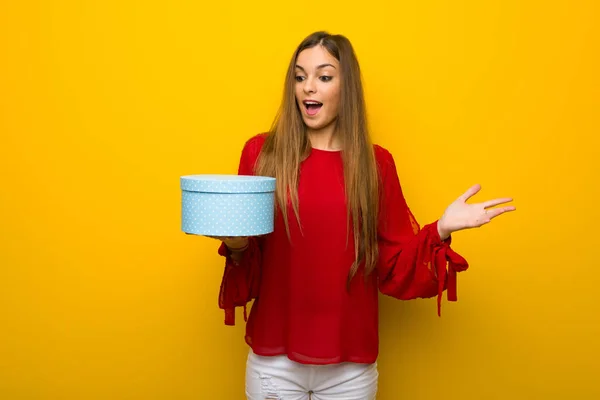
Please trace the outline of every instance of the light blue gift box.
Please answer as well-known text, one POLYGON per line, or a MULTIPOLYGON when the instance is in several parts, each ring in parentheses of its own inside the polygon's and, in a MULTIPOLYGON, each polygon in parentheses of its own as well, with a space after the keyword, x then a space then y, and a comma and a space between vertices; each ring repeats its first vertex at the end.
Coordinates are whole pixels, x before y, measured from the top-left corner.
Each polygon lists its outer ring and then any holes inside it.
POLYGON ((192 234, 211 236, 253 236, 271 233, 274 227, 275 178, 259 176, 231 175, 189 175, 180 177, 180 184, 182 192, 181 217, 181 227, 184 232, 192 234))

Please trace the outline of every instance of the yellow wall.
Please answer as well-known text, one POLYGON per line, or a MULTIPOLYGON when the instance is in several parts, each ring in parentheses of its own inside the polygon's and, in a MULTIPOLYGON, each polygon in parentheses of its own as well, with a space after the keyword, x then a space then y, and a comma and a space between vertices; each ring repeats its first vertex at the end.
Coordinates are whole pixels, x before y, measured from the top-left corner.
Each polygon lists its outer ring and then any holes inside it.
POLYGON ((223 266, 212 240, 184 235, 179 228, 180 174, 235 172, 241 146, 249 136, 268 128, 280 99, 283 74, 295 45, 307 34, 319 28, 344 33, 353 41, 363 67, 374 138, 393 152, 409 203, 423 224, 440 216, 446 205, 475 182, 484 186, 477 200, 512 195, 519 210, 479 230, 456 233, 454 248, 470 260, 471 269, 459 277, 459 303, 445 303, 441 320, 436 316, 434 299, 403 303, 382 297, 381 399, 508 399, 593 398, 598 395, 600 315, 598 308, 598 226, 600 208, 598 147, 600 81, 598 8, 596 1, 500 1, 316 2, 204 2, 182 1, 89 1, 1 2, 0 7, 0 399, 242 399, 244 362, 243 324, 226 328, 216 300, 223 266))

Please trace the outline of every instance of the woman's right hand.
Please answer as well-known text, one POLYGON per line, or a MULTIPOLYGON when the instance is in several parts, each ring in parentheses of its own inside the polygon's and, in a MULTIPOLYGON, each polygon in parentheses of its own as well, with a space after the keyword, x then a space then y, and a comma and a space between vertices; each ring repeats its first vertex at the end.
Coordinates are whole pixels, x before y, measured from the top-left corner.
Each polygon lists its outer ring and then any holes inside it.
POLYGON ((229 250, 231 258, 235 264, 239 264, 245 251, 249 245, 249 241, 248 237, 221 237, 209 236, 212 238, 222 241, 229 250))
MULTIPOLYGON (((210 238, 222 241, 232 252, 245 250, 248 246, 249 242, 249 237, 238 237, 218 236, 214 236, 202 235, 210 238)), ((191 233, 185 232, 188 235, 197 235, 191 233)))
MULTIPOLYGON (((206 237, 222 241, 231 253, 232 258, 236 264, 240 262, 242 258, 244 251, 248 248, 249 244, 249 237, 239 237, 217 236, 210 236, 206 235, 206 237)), ((191 233, 187 233, 185 234, 192 235, 191 233)))
POLYGON ((239 252, 244 250, 248 247, 249 241, 248 237, 228 237, 212 236, 208 237, 222 241, 227 247, 230 251, 235 252, 239 252))

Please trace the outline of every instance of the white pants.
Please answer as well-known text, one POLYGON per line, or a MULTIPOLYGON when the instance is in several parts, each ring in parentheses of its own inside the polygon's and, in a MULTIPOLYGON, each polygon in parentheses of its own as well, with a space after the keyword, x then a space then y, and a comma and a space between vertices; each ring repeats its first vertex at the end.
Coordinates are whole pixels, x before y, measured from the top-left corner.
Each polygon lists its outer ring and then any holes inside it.
POLYGON ((250 350, 248 357, 246 371, 246 395, 248 400, 342 400, 376 400, 378 376, 377 363, 371 364, 344 363, 328 365, 306 365, 295 362, 284 356, 265 357, 257 355, 250 350))

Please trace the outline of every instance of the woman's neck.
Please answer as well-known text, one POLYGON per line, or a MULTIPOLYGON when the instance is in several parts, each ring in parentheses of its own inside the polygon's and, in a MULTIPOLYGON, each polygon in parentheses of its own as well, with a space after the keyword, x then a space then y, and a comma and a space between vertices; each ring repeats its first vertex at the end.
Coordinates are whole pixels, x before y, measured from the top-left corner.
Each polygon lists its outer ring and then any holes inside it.
POLYGON ((334 123, 330 125, 319 130, 314 130, 308 129, 307 134, 312 147, 317 149, 322 150, 332 151, 341 149, 341 143, 337 134, 334 123))

